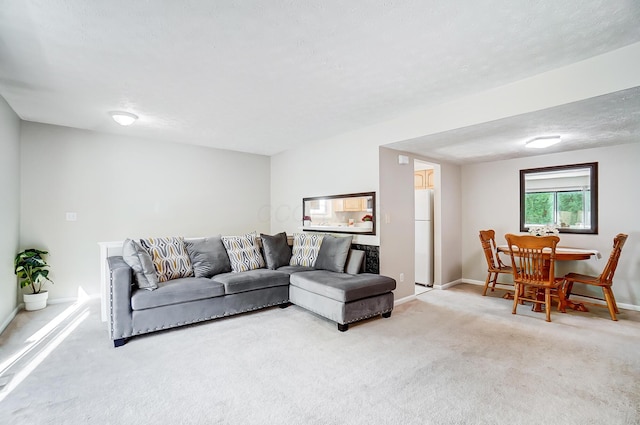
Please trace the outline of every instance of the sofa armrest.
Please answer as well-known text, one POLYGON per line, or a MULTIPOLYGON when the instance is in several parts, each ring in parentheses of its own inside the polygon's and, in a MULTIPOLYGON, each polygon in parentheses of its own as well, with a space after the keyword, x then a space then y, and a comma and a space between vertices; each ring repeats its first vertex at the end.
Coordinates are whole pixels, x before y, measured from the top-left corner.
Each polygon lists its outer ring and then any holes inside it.
POLYGON ((109 312, 110 324, 109 329, 111 340, 120 340, 132 336, 132 314, 131 301, 133 277, 133 271, 129 265, 125 262, 121 256, 113 256, 107 258, 109 273, 109 292, 110 308, 109 312))

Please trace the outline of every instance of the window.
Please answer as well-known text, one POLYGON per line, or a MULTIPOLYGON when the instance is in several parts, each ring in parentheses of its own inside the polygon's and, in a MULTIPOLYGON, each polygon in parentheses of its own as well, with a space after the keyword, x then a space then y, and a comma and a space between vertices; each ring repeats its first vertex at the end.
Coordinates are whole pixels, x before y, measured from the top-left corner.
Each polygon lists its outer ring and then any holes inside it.
POLYGON ((587 163, 552 167, 521 170, 520 175, 521 208, 520 217, 520 231, 527 231, 529 226, 555 224, 561 233, 578 233, 597 234, 597 163, 587 163))
POLYGON ((375 192, 348 194, 303 198, 303 230, 308 231, 376 235, 375 218, 375 192))

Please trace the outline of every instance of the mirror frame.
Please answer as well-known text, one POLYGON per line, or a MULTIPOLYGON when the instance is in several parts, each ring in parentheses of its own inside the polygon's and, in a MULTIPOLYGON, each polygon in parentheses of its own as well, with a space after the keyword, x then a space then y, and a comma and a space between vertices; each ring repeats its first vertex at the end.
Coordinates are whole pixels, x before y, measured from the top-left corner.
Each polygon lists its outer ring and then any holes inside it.
POLYGON ((561 171, 582 168, 586 168, 590 170, 590 187, 591 197, 590 201, 591 217, 589 229, 579 229, 558 227, 559 233, 584 234, 598 234, 598 162, 585 163, 546 167, 520 170, 520 232, 528 232, 528 228, 525 225, 525 178, 528 174, 532 174, 544 172, 561 171))
MULTIPOLYGON (((343 194, 327 196, 308 197, 302 199, 302 219, 307 215, 311 215, 305 210, 305 204, 307 201, 340 199, 358 197, 365 197, 372 196, 372 207, 371 216, 373 217, 372 222, 372 227, 370 231, 329 230, 306 228, 304 226, 304 220, 302 220, 303 225, 302 231, 305 231, 327 233, 340 233, 360 235, 376 235, 376 192, 360 192, 362 193, 343 194)), ((348 227, 344 228, 348 230, 348 227)))

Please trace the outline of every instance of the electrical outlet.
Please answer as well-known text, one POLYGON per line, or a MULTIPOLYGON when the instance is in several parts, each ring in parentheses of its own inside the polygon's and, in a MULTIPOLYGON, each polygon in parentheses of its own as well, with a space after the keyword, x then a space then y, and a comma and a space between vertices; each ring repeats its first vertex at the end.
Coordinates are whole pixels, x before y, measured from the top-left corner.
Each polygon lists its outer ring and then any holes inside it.
POLYGON ((75 212, 67 212, 66 215, 66 221, 77 221, 77 213, 75 212))
POLYGON ((404 282, 404 273, 400 273, 399 278, 400 282, 404 282))

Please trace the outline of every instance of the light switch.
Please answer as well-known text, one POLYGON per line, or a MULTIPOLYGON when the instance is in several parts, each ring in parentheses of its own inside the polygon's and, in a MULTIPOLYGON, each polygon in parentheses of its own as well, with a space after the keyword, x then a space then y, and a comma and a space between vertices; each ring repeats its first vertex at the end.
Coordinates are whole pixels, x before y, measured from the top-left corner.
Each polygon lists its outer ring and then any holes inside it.
POLYGON ((66 215, 66 221, 77 221, 77 213, 75 212, 67 212, 66 215))

